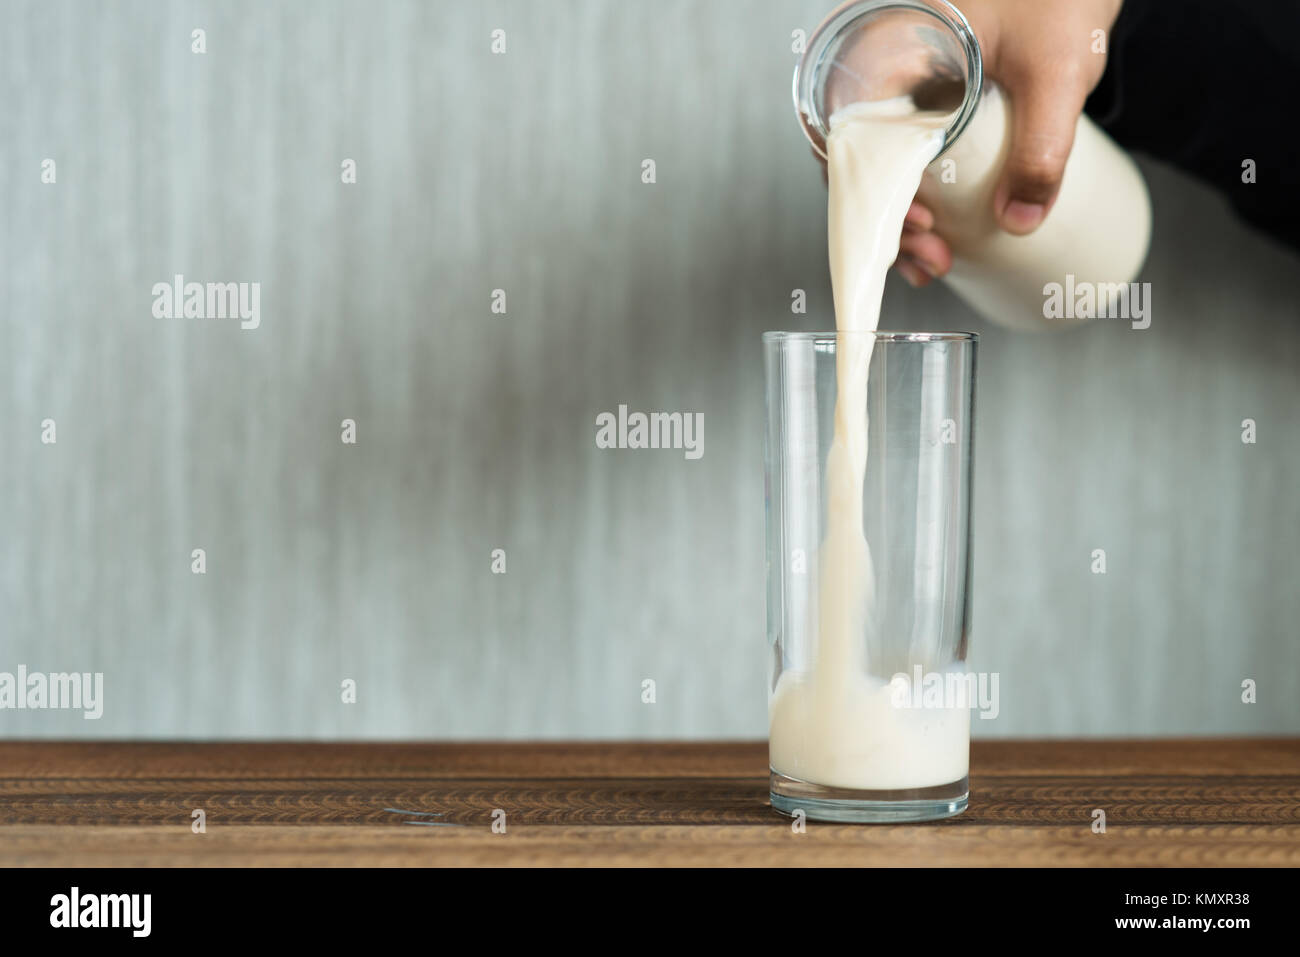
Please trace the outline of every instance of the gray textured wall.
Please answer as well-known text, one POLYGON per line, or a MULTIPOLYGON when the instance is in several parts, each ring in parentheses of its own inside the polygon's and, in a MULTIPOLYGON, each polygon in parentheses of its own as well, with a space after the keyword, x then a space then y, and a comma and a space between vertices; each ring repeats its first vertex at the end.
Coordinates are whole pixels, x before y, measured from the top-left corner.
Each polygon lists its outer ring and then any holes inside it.
MULTIPOLYGON (((97 4, 41 1, 0 7, 0 305, 0 670, 104 671, 107 709, 98 723, 64 712, 0 711, 0 735, 267 736, 759 736, 765 733, 760 331, 830 326, 823 189, 788 106, 791 30, 815 25, 828 2, 678 2, 97 4), (596 450, 594 417, 619 406, 705 413, 705 456, 596 450), (262 327, 152 317, 152 285, 179 272, 192 279, 261 282, 262 327), (809 316, 790 315, 792 288, 809 290, 809 316), (359 681, 358 704, 338 702, 343 677, 359 681), (359 423, 356 447, 339 442, 344 417, 359 423), (490 574, 490 551, 506 549, 507 575, 490 574), (357 160, 358 184, 339 182, 343 158, 357 160), (207 54, 190 52, 192 28, 207 29, 207 54), (507 315, 490 313, 492 289, 507 290, 507 315), (57 445, 40 443, 42 419, 57 420, 57 445), (507 54, 491 54, 489 32, 507 30, 507 54), (657 680, 658 704, 640 703, 644 677, 657 680), (658 183, 640 183, 642 159, 656 159, 658 183), (207 575, 189 571, 195 547, 207 549, 207 575), (40 183, 44 158, 57 160, 57 184, 40 183)), ((975 729, 990 735, 1297 732, 1300 543, 1297 260, 1237 226, 1215 194, 1147 164, 1155 204, 1154 325, 1140 334, 1114 323, 1054 337, 1022 337, 986 327, 943 289, 889 288, 885 315, 893 328, 972 328, 983 334, 976 483, 974 667, 1001 672, 1002 716, 975 729), (1107 549, 1109 574, 1090 574, 1090 551, 1107 549), (1244 677, 1259 680, 1259 703, 1239 703, 1244 677), (1258 420, 1258 445, 1239 441, 1244 417, 1258 420)))

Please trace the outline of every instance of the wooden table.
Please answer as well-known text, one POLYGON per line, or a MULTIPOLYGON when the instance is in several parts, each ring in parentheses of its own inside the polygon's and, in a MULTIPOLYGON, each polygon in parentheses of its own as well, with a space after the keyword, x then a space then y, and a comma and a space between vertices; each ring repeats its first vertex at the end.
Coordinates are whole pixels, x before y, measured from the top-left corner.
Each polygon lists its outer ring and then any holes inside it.
POLYGON ((0 865, 86 866, 247 865, 1183 865, 1300 865, 1300 739, 974 742, 970 808, 957 819, 918 825, 833 825, 810 822, 801 834, 767 805, 766 743, 136 743, 0 742, 0 865), (1093 810, 1105 810, 1106 832, 1093 833, 1093 810), (204 811, 206 832, 192 831, 193 811, 204 811), (504 811, 505 834, 492 830, 496 810, 504 811))

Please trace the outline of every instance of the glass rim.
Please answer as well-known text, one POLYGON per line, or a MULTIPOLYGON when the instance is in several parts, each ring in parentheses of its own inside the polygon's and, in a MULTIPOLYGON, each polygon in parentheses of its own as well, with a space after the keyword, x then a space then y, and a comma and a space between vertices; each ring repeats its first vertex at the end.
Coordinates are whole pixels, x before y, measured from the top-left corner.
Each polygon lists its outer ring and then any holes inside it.
POLYGON ((844 330, 840 331, 769 331, 762 334, 763 343, 774 343, 792 341, 836 340, 840 338, 869 337, 882 342, 904 342, 915 343, 964 341, 975 342, 979 340, 979 333, 954 331, 926 332, 911 332, 884 330, 871 331, 859 330, 844 330))

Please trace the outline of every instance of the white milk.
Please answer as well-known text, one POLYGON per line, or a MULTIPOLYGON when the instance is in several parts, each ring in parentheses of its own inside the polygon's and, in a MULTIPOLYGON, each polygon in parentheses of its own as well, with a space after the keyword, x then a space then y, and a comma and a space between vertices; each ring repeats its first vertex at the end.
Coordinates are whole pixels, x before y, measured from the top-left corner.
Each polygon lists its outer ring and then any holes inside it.
POLYGON ((1085 115, 1079 117, 1072 149, 1057 200, 1040 227, 1027 236, 1012 236, 999 228, 994 214, 994 193, 1010 146, 1011 110, 999 87, 988 83, 970 123, 947 152, 928 168, 917 197, 935 214, 935 232, 946 240, 954 253, 954 267, 943 279, 988 320, 1020 329, 1062 328, 1085 321, 1044 317, 1045 284, 1065 284, 1067 274, 1096 286, 1099 296, 1107 284, 1128 284, 1138 276, 1148 249, 1151 225, 1150 199, 1137 164, 1085 115))
MULTIPOLYGON (((867 673, 864 633, 869 623, 875 583, 869 547, 863 534, 863 484, 867 459, 867 381, 873 343, 870 337, 841 337, 837 345, 837 395, 833 437, 826 468, 827 530, 820 552, 819 624, 811 672, 782 671, 770 703, 770 763, 773 769, 792 778, 832 787, 859 789, 919 788, 953 783, 968 774, 969 709, 906 709, 893 707, 889 683, 867 673)), ((829 165, 829 252, 837 328, 842 332, 871 332, 877 329, 886 272, 896 257, 904 218, 927 167, 942 143, 942 118, 917 117, 908 99, 859 104, 836 113, 827 146, 829 165)))

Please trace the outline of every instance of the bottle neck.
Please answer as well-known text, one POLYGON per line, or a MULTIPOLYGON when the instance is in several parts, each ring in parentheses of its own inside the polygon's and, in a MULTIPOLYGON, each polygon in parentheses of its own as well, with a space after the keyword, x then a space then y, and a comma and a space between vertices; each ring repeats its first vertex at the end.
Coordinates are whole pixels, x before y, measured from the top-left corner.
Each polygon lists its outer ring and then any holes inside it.
POLYGON ((854 0, 836 9, 814 32, 795 71, 793 93, 797 117, 814 150, 824 158, 831 116, 837 109, 855 102, 910 96, 917 109, 951 111, 941 152, 949 147, 964 130, 977 108, 983 85, 982 57, 974 31, 962 13, 946 0, 854 0))

